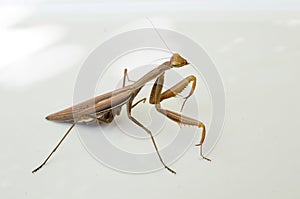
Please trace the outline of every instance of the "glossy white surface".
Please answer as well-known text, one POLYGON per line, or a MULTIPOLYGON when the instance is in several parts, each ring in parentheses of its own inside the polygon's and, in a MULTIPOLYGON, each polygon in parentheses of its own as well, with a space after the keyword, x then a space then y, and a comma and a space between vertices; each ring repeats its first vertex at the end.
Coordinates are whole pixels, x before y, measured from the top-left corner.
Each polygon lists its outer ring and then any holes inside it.
POLYGON ((113 8, 115 4, 106 3, 103 9, 101 3, 79 3, 74 4, 46 3, 38 5, 34 3, 22 6, 10 5, 0 5, 0 91, 1 95, 0 160, 0 198, 81 198, 86 197, 121 198, 195 198, 298 198, 300 194, 298 187, 300 175, 299 146, 299 117, 300 111, 299 76, 300 52, 299 45, 300 23, 299 4, 289 2, 278 5, 267 3, 230 4, 222 7, 212 3, 207 6, 195 3, 183 9, 182 3, 172 5, 178 10, 174 14, 167 3, 162 4, 156 12, 153 5, 146 4, 139 9, 130 7, 126 9, 104 9, 113 8), (214 61, 223 81, 226 94, 226 119, 222 137, 210 155, 211 163, 198 160, 198 149, 192 147, 173 167, 178 173, 175 177, 164 170, 144 175, 133 175, 116 172, 98 163, 85 151, 75 133, 71 134, 44 169, 34 175, 30 171, 39 164, 59 139, 69 125, 48 122, 43 118, 48 114, 72 104, 74 84, 82 62, 95 47, 118 32, 140 27, 151 27, 144 16, 149 16, 158 27, 169 28, 182 33, 199 43, 207 52, 214 61))

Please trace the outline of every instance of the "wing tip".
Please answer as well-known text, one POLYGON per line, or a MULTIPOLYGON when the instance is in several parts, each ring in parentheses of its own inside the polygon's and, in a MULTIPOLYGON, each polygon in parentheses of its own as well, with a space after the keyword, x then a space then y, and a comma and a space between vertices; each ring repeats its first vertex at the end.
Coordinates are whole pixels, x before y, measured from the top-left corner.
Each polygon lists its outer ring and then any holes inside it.
POLYGON ((46 115, 45 119, 50 121, 58 119, 57 118, 55 114, 51 114, 47 116, 46 115))

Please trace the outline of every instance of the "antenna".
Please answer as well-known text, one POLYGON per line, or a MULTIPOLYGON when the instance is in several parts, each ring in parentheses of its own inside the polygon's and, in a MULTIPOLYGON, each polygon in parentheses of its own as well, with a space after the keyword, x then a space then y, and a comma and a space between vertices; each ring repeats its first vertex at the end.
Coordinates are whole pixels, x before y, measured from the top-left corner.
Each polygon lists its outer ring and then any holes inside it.
POLYGON ((151 22, 150 18, 146 17, 147 19, 151 24, 158 35, 163 42, 164 44, 170 52, 172 54, 174 54, 170 49, 161 35, 154 25, 152 21, 151 22))

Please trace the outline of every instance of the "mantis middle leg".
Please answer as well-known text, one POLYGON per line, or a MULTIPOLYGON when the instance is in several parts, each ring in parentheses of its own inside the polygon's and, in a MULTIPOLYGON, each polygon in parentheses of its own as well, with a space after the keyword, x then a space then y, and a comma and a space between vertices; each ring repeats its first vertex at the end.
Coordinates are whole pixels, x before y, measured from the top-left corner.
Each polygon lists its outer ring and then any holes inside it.
POLYGON ((135 118, 132 116, 131 111, 133 106, 132 103, 135 97, 138 93, 141 90, 139 89, 134 93, 132 97, 129 101, 127 105, 127 114, 129 119, 142 128, 148 133, 151 138, 151 140, 153 144, 160 161, 166 169, 172 173, 176 174, 176 172, 167 166, 164 162, 159 152, 156 142, 152 133, 149 129, 148 129, 141 123, 135 118))

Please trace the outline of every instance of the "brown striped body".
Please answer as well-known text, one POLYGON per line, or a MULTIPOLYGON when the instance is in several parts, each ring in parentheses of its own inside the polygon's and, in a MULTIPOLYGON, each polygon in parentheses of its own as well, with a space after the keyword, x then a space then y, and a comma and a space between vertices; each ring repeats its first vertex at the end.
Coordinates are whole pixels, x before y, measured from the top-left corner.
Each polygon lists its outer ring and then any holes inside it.
MULTIPOLYGON (((119 114, 123 105, 127 103, 129 99, 133 96, 135 92, 143 87, 147 82, 152 80, 156 78, 172 67, 172 62, 166 62, 155 68, 148 73, 132 84, 116 90, 106 93, 80 103, 74 106, 69 107, 65 109, 49 115, 45 118, 48 120, 60 122, 68 122, 72 123, 78 118, 83 116, 81 115, 91 115, 95 114, 99 121, 103 122, 108 123, 112 121, 114 116, 119 114)), ((88 120, 83 118, 80 122, 86 122, 92 119, 89 116, 88 120)))

